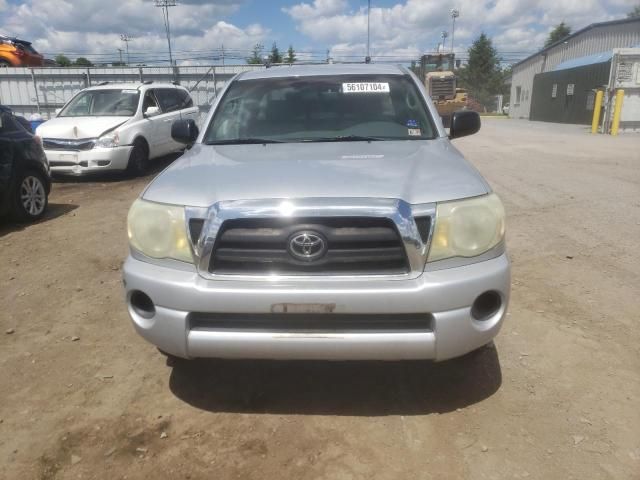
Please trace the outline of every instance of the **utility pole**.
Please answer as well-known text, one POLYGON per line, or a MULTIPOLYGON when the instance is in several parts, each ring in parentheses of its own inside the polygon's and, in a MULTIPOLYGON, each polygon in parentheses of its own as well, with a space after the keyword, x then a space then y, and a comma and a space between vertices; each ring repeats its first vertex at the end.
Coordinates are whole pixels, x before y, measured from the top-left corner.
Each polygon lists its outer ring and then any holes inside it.
POLYGON ((122 58, 123 49, 119 48, 117 49, 119 53, 120 62, 119 62, 121 66, 123 63, 123 56, 122 58))
POLYGON ((176 7, 176 0, 155 0, 155 6, 161 8, 163 13, 163 19, 167 38, 169 55, 170 65, 173 66, 173 63, 171 47, 170 31, 169 12, 169 7, 176 7))
POLYGON ((452 24, 451 45, 451 52, 454 53, 454 40, 455 26, 455 22, 456 18, 458 18, 460 14, 459 10, 455 9, 451 9, 452 24))
POLYGON ((131 39, 128 34, 122 34, 121 33, 120 38, 123 42, 125 42, 126 47, 127 65, 128 67, 130 64, 130 60, 129 53, 128 44, 131 39))
POLYGON ((371 0, 368 0, 367 17, 367 41, 366 52, 365 63, 369 63, 371 62, 370 51, 370 18, 371 4, 371 0))

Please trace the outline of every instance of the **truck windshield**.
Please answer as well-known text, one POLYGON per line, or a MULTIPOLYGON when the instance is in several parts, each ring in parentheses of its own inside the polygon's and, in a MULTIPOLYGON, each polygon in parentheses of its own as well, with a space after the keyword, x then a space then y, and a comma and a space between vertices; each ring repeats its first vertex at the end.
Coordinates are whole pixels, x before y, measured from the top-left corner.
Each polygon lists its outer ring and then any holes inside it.
POLYGON ((132 89, 111 89, 89 90, 81 93, 74 97, 64 109, 60 112, 59 117, 98 116, 132 116, 136 113, 139 99, 139 91, 134 88, 132 89))
POLYGON ((220 102, 205 135, 204 142, 208 144, 350 141, 393 140, 422 140, 435 138, 437 134, 432 118, 422 96, 409 75, 341 75, 337 76, 310 76, 240 80, 231 85, 220 102))

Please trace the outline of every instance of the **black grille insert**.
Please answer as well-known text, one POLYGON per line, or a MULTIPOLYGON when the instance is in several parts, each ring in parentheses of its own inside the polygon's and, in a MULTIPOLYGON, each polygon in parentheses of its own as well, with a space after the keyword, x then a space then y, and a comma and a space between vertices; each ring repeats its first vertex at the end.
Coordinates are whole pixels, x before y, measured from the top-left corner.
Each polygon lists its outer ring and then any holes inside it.
POLYGON ((271 273, 308 275, 337 274, 400 274, 409 272, 408 263, 403 243, 393 221, 385 218, 353 217, 320 218, 273 219, 233 219, 224 222, 218 235, 211 258, 209 272, 219 274, 267 274, 271 273), (313 261, 306 261, 295 258, 288 250, 291 238, 300 232, 318 232, 326 241, 326 253, 313 261))
POLYGON ((95 139, 81 139, 73 140, 63 139, 43 138, 43 148, 46 150, 55 150, 76 151, 80 151, 89 150, 93 148, 95 143, 95 139))
POLYGON ((298 332, 305 333, 316 332, 320 333, 343 332, 408 332, 432 332, 432 317, 429 313, 407 314, 232 314, 210 313, 193 313, 189 315, 190 329, 199 330, 265 331, 294 333, 298 332))

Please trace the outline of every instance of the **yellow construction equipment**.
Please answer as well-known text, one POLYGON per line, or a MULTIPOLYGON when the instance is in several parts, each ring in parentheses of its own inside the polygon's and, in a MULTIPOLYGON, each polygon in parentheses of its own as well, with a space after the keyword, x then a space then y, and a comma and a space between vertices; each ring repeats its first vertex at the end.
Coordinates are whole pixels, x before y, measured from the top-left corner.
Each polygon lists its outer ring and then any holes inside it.
POLYGON ((421 76, 441 118, 445 127, 449 126, 451 116, 455 111, 465 109, 467 105, 468 95, 465 89, 457 87, 457 77, 454 72, 455 56, 452 52, 448 54, 431 54, 422 56, 420 68, 421 76))

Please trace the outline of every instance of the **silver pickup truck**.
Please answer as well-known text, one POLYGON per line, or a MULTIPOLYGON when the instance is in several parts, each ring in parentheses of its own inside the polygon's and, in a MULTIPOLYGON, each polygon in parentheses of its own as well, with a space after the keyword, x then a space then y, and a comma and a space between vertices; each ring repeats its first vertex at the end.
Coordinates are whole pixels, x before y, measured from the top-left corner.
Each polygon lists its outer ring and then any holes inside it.
POLYGON ((503 205, 487 183, 449 141, 479 131, 480 117, 470 110, 455 113, 448 136, 421 82, 406 68, 388 65, 336 65, 276 67, 238 74, 220 94, 200 132, 192 120, 177 120, 172 126, 173 139, 191 146, 187 153, 153 180, 131 207, 128 217, 129 255, 123 269, 128 310, 137 332, 168 355, 186 358, 209 357, 230 358, 353 360, 449 359, 480 348, 491 341, 499 331, 509 300, 510 266, 505 250, 503 205))

